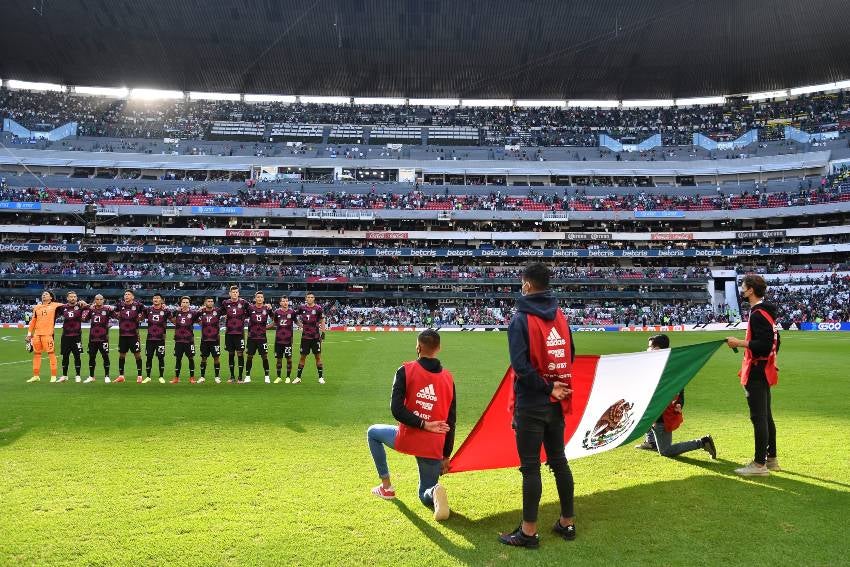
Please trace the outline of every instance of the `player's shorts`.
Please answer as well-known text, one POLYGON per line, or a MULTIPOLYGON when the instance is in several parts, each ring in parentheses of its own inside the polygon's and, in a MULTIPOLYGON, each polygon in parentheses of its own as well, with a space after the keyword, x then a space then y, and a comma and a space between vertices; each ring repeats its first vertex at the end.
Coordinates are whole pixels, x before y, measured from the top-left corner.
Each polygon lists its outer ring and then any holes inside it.
POLYGON ((175 358, 180 358, 184 354, 188 357, 194 357, 195 353, 195 344, 193 343, 175 342, 174 354, 175 358))
POLYGON ((293 351, 292 348, 293 346, 291 342, 289 343, 275 343, 275 354, 276 358, 284 358, 282 357, 291 358, 293 351))
POLYGON ((110 342, 106 341, 101 342, 99 341, 92 342, 91 340, 88 344, 88 352, 89 356, 93 356, 100 352, 104 357, 104 358, 108 357, 109 351, 109 343, 110 342))
POLYGON ((215 357, 219 357, 221 353, 221 348, 220 343, 217 339, 216 341, 202 341, 200 344, 200 357, 205 358, 211 356, 215 357))
POLYGON ((252 356, 258 352, 264 357, 268 352, 268 344, 267 340, 259 339, 250 339, 249 337, 247 344, 247 355, 252 356))
POLYGON ((80 336, 62 336, 60 343, 61 355, 64 356, 75 353, 80 354, 84 353, 80 336))
POLYGON ((165 339, 154 339, 152 340, 146 340, 145 347, 147 357, 152 357, 155 355, 165 356, 165 339))
POLYGON ((32 337, 31 342, 34 354, 49 353, 47 354, 54 353, 55 344, 53 336, 43 335, 36 335, 32 337))
POLYGON ((128 352, 136 353, 140 353, 141 349, 140 342, 138 336, 134 337, 128 336, 120 336, 119 339, 119 353, 124 354, 128 352))
POLYGON ((300 345, 300 353, 303 357, 311 353, 318 356, 321 352, 321 341, 318 339, 302 339, 300 345))
POLYGON ((225 337, 225 350, 229 352, 240 351, 245 351, 245 342, 244 335, 227 334, 225 337))

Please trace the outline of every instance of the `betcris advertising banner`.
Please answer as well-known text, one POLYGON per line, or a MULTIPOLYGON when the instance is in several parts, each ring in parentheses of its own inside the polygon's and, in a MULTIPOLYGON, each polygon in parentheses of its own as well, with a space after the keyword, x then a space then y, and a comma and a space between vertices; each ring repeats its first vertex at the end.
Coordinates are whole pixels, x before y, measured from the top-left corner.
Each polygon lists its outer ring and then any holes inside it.
POLYGON ((822 322, 818 323, 812 322, 805 322, 800 325, 800 329, 804 331, 850 331, 850 322, 822 322))
POLYGON ((0 202, 0 209, 25 210, 41 210, 41 202, 0 202))
POLYGON ((619 332, 622 326, 620 325, 570 325, 571 332, 619 332))

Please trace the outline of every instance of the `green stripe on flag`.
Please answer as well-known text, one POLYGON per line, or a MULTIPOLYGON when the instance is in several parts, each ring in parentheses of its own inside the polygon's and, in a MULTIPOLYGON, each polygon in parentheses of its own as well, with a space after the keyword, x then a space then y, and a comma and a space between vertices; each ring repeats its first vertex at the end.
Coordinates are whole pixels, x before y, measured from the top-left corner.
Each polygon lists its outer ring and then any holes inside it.
POLYGON ((643 436, 661 415, 669 404, 704 365, 725 341, 720 340, 680 347, 673 348, 664 369, 656 389, 645 412, 630 436, 621 444, 627 444, 643 436))

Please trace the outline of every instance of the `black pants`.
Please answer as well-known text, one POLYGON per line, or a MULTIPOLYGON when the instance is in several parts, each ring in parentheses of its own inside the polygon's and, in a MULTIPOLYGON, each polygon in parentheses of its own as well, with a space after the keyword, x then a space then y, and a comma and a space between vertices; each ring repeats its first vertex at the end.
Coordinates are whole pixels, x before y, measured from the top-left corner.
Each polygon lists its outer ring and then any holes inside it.
POLYGON ((523 479, 523 521, 536 523, 542 490, 540 467, 540 453, 541 445, 546 449, 547 463, 554 475, 560 501, 561 515, 566 518, 573 518, 574 485, 573 476, 564 453, 564 420, 560 404, 555 403, 532 408, 516 408, 514 415, 513 426, 515 430, 517 449, 521 464, 520 469, 523 479))
POLYGON ((767 457, 773 458, 777 457, 776 446, 776 430, 771 411, 771 393, 763 368, 752 366, 746 387, 747 399, 754 431, 755 444, 754 461, 760 464, 764 464, 767 457))

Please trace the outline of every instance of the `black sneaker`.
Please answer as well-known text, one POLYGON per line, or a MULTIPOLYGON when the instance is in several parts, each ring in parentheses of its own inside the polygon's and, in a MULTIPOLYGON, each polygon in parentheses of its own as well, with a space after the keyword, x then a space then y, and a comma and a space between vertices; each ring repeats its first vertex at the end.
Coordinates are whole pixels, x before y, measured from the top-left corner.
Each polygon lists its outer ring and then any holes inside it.
POLYGON ((537 549, 539 546, 539 536, 536 534, 532 536, 529 536, 523 533, 520 525, 515 531, 507 534, 501 534, 499 537, 499 541, 504 544, 513 546, 529 548, 530 549, 537 549))
POLYGON ((711 434, 702 438, 701 440, 703 444, 703 450, 709 453, 712 459, 716 460, 717 456, 717 452, 715 444, 711 434))
POLYGON ((557 520, 553 528, 553 532, 561 536, 566 540, 571 541, 576 539, 576 528, 574 524, 565 527, 560 524, 560 520, 557 520))

